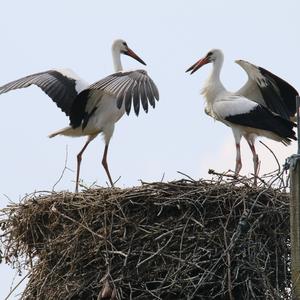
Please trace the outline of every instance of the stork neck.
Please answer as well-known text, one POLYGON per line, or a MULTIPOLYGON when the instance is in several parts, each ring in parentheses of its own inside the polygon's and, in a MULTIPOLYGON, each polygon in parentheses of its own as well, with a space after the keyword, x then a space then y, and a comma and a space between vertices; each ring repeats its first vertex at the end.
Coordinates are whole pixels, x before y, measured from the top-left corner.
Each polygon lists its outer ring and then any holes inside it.
POLYGON ((223 59, 221 56, 220 58, 215 61, 214 60, 213 67, 211 74, 209 78, 209 80, 214 82, 217 83, 221 83, 220 78, 220 74, 223 64, 223 59))
POLYGON ((215 102, 218 96, 219 95, 226 90, 222 83, 220 79, 220 74, 223 62, 223 59, 219 59, 213 63, 213 69, 204 86, 202 90, 202 94, 203 94, 208 104, 209 105, 215 102))
POLYGON ((121 56, 120 51, 115 50, 117 49, 112 49, 112 53, 113 61, 115 72, 118 72, 123 70, 123 68, 121 62, 121 56))

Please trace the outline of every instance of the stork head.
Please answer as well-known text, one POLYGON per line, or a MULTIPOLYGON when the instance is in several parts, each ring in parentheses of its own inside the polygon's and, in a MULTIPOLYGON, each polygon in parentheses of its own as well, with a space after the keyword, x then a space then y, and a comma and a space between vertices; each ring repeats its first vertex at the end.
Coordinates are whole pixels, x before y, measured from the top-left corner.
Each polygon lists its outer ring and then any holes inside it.
POLYGON ((191 71, 191 75, 204 65, 210 63, 223 62, 223 57, 224 59, 223 52, 219 49, 212 49, 202 58, 199 60, 189 68, 185 71, 187 72, 191 71))
POLYGON ((130 56, 144 65, 146 65, 146 64, 134 51, 130 49, 125 41, 121 39, 118 39, 114 41, 112 47, 112 51, 120 54, 124 54, 130 56))

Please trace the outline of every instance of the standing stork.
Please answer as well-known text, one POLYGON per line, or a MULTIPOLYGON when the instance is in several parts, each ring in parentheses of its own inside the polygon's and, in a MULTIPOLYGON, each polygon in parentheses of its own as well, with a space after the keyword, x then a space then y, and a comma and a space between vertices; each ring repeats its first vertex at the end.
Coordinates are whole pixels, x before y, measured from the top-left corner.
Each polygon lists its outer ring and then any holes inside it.
POLYGON ((83 153, 91 141, 96 138, 99 133, 103 133, 105 144, 102 163, 112 187, 114 185, 109 170, 107 160, 108 146, 113 133, 115 124, 125 113, 129 114, 131 109, 132 103, 136 115, 138 116, 141 104, 146 114, 148 111, 148 104, 155 108, 155 100, 159 101, 159 93, 156 86, 145 70, 124 71, 121 62, 121 53, 130 56, 144 65, 147 65, 141 58, 130 49, 124 40, 119 39, 113 42, 112 49, 112 54, 115 73, 104 78, 90 85, 78 77, 75 73, 70 70, 51 70, 30 75, 6 84, 0 87, 0 94, 16 89, 28 87, 33 84, 41 88, 69 118, 71 125, 49 134, 50 138, 60 135, 74 137, 87 136, 87 140, 77 157, 76 187, 74 191, 78 192, 80 168, 83 153))
POLYGON ((236 145, 236 158, 235 173, 239 175, 242 165, 240 147, 240 141, 243 136, 248 143, 253 155, 254 169, 254 183, 256 186, 257 180, 259 163, 259 159, 255 149, 255 140, 257 136, 263 136, 281 142, 286 145, 290 144, 291 140, 297 140, 293 128, 297 125, 289 120, 295 115, 296 109, 296 105, 295 98, 298 93, 293 87, 286 82, 270 72, 262 68, 253 65, 248 62, 240 60, 236 61, 247 73, 249 78, 245 85, 239 90, 234 93, 227 91, 220 80, 220 74, 224 58, 222 51, 218 49, 214 49, 208 52, 206 56, 198 61, 186 71, 192 74, 205 64, 212 63, 213 69, 201 92, 206 100, 205 112, 212 117, 228 126, 232 129, 236 145))

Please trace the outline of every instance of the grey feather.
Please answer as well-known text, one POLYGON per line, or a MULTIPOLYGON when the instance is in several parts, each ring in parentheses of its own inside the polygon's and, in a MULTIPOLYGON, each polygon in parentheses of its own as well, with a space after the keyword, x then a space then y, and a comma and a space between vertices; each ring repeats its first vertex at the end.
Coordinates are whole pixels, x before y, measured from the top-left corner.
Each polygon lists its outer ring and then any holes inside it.
POLYGON ((0 87, 0 94, 8 92, 12 90, 29 87, 31 85, 35 85, 42 89, 56 104, 66 115, 69 115, 74 100, 78 94, 78 92, 76 89, 76 80, 78 80, 77 76, 73 78, 73 77, 66 75, 61 72, 57 70, 49 70, 47 71, 33 74, 19 79, 6 84, 0 87))
POLYGON ((150 78, 145 70, 135 70, 137 71, 125 72, 120 72, 112 74, 101 80, 96 82, 89 87, 89 89, 94 89, 102 91, 117 98, 117 107, 121 108, 124 100, 126 113, 129 114, 133 103, 134 110, 137 116, 139 113, 141 103, 145 112, 149 111, 148 110, 148 101, 153 108, 155 107, 155 100, 159 101, 159 93, 157 88, 155 84, 151 78, 150 78))

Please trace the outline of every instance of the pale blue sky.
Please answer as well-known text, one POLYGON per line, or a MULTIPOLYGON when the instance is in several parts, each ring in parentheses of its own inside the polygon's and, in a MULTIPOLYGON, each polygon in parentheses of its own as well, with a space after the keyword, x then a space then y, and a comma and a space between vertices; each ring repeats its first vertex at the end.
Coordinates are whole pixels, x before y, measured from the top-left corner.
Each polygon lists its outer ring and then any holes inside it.
MULTIPOLYGON (((299 37, 300 19, 300 2, 296 0, 278 1, 237 1, 232 0, 222 1, 131 1, 70 1, 57 0, 45 1, 21 1, 11 0, 1 2, 0 30, 1 34, 0 85, 28 74, 54 68, 71 68, 80 76, 91 83, 113 72, 110 47, 115 38, 124 38, 128 44, 147 64, 146 69, 160 90, 160 100, 155 110, 150 109, 147 115, 124 117, 118 122, 110 146, 109 163, 113 179, 121 178, 117 185, 121 187, 138 185, 140 179, 147 181, 159 181, 164 174, 166 180, 180 179, 179 170, 195 178, 207 177, 208 168, 223 171, 234 167, 235 149, 231 130, 222 124, 215 122, 203 113, 203 101, 199 92, 212 66, 210 64, 191 76, 184 71, 212 48, 221 48, 225 53, 225 62, 221 76, 224 84, 230 90, 237 90, 246 79, 244 71, 234 63, 234 59, 244 59, 268 69, 300 89, 299 65, 300 41, 299 37)), ((52 101, 37 88, 32 87, 0 96, 2 137, 0 163, 1 167, 0 207, 7 205, 7 197, 16 202, 27 193, 42 190, 51 190, 63 170, 67 146, 68 156, 67 166, 74 171, 76 167, 76 155, 84 144, 85 138, 74 139, 61 137, 49 140, 47 134, 68 124, 68 120, 52 101)), ((105 185, 107 179, 101 164, 103 145, 101 138, 97 138, 88 148, 83 158, 81 177, 86 185, 105 185)), ((0 265, 0 276, 1 280, 0 299, 4 299, 7 294, 13 274, 7 267, 0 265)), ((258 145, 263 171, 273 170, 275 165, 270 153, 258 145)), ((55 190, 73 190, 75 173, 67 171, 55 190)), ((295 144, 288 148, 275 143, 267 142, 283 162, 284 158, 296 150, 295 144)), ((245 143, 242 143, 242 155, 244 166, 242 173, 247 174, 252 171, 252 159, 245 143)), ((122 57, 124 69, 145 68, 128 57, 122 57)))

